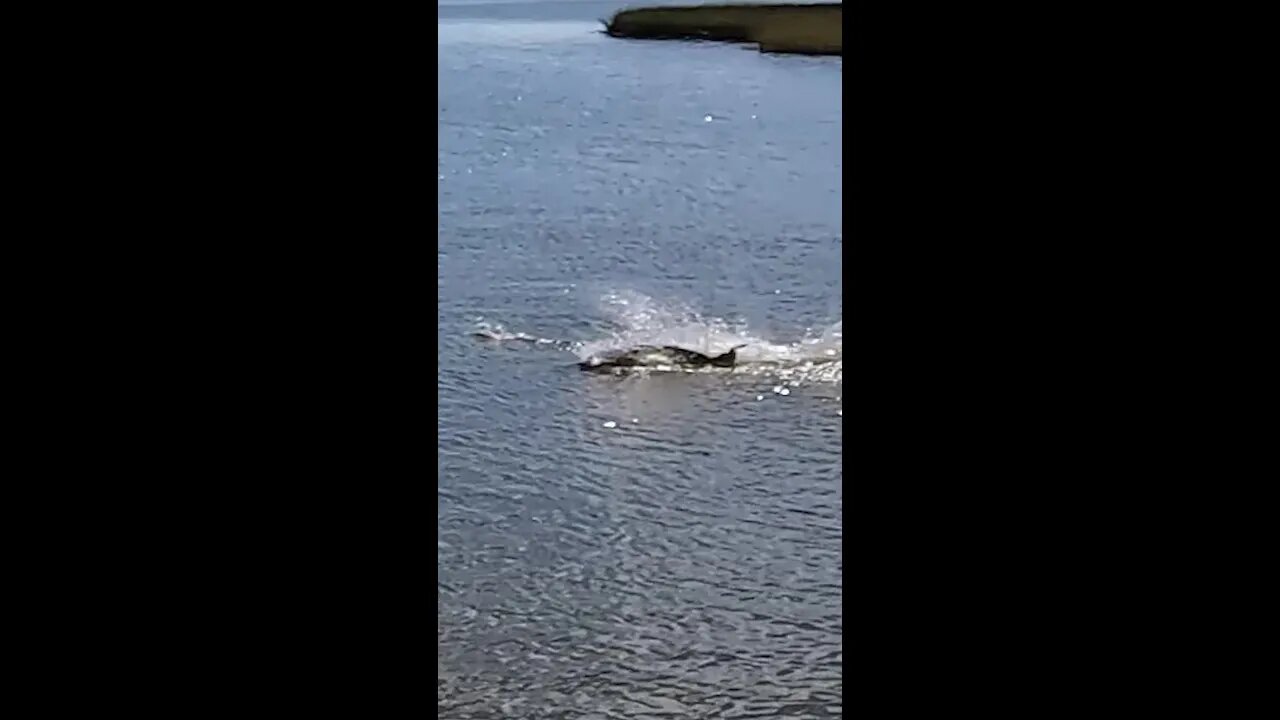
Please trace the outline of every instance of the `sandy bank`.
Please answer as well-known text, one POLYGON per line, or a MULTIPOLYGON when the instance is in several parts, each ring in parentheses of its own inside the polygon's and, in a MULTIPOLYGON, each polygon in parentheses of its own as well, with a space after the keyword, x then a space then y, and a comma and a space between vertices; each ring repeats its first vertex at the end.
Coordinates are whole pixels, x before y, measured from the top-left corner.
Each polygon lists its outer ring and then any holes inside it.
POLYGON ((606 33, 616 37, 652 39, 691 39, 757 43, 762 51, 824 55, 842 55, 842 4, 805 5, 797 4, 776 4, 772 5, 705 5, 685 7, 659 7, 621 10, 606 25, 606 33))

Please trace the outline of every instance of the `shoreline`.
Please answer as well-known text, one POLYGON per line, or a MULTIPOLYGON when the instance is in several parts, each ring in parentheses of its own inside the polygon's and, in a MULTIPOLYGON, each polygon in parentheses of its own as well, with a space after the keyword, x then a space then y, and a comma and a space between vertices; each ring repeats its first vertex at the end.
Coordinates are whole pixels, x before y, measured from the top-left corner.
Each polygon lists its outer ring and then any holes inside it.
POLYGON ((761 4, 757 5, 725 5, 663 6, 620 10, 606 23, 605 33, 613 37, 636 39, 708 40, 757 44, 761 52, 842 56, 842 4, 761 4))

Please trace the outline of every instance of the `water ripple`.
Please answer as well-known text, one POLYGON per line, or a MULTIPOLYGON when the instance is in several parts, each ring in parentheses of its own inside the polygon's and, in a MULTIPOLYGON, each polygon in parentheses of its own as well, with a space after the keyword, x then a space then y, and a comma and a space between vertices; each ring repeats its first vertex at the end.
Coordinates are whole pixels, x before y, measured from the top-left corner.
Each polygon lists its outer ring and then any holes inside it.
POLYGON ((659 718, 838 717, 842 715, 842 354, 839 60, 770 57, 732 45, 616 42, 595 32, 600 3, 557 3, 550 10, 531 3, 441 6, 438 187, 438 713, 445 718, 659 718), (575 368, 581 355, 621 344, 664 340, 710 349, 751 341, 732 371, 597 376, 575 368))

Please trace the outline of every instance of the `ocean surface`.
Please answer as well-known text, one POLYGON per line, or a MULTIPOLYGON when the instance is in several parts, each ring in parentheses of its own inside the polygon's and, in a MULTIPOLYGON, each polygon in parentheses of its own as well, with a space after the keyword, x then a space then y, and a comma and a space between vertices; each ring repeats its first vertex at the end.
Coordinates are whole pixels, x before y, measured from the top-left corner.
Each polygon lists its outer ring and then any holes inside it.
POLYGON ((438 5, 438 709, 441 718, 659 718, 832 717, 842 715, 842 59, 762 55, 749 45, 609 39, 598 22, 624 3, 531 1, 498 4, 455 0, 438 5), (743 342, 738 367, 687 372, 659 368, 619 375, 581 372, 578 360, 635 344, 674 344, 715 354, 743 342))

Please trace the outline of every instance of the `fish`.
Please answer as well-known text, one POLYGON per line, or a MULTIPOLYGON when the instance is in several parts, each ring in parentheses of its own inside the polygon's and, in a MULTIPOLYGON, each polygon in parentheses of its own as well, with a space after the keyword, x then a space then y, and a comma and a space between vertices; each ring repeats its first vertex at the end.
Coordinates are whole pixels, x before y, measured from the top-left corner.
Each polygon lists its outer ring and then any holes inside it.
POLYGON ((618 368, 666 366, 691 367, 709 366, 714 367, 733 367, 737 361, 736 351, 747 346, 743 344, 735 346, 725 353, 713 356, 696 351, 669 345, 659 346, 643 345, 588 358, 577 364, 580 369, 586 371, 600 371, 618 368))

